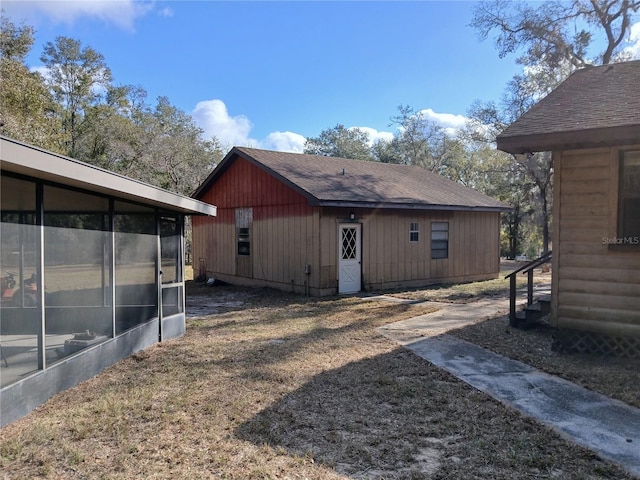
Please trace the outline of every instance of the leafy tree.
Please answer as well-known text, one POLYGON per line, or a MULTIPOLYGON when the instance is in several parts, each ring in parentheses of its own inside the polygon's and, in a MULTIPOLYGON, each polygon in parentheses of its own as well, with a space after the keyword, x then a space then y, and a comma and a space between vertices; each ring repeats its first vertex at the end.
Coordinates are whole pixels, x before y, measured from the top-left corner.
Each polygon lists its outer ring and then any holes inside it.
MULTIPOLYGON (((502 215, 502 224, 505 235, 505 241, 501 247, 502 254, 512 258, 525 250, 525 239, 538 237, 533 233, 538 229, 535 212, 541 210, 549 213, 549 206, 542 207, 533 181, 525 163, 518 161, 524 159, 496 150, 494 142, 496 135, 506 127, 507 121, 503 116, 505 112, 493 102, 474 102, 468 113, 470 120, 461 135, 468 146, 468 155, 480 157, 475 188, 512 206, 513 210, 502 215)), ((550 187, 546 193, 550 195, 550 187)), ((539 247, 533 249, 538 252, 539 247)))
POLYGON ((65 143, 68 155, 75 157, 77 153, 76 148, 79 132, 79 126, 87 109, 99 101, 104 91, 111 85, 111 72, 106 63, 103 55, 89 47, 82 48, 81 42, 67 37, 59 36, 52 42, 48 42, 40 59, 47 69, 47 83, 52 92, 55 99, 61 107, 62 124, 68 139, 65 143))
POLYGON ((399 105, 398 110, 399 114, 391 118, 391 125, 398 126, 398 131, 392 141, 392 150, 397 156, 396 163, 421 166, 433 171, 439 172, 441 170, 444 151, 446 147, 445 142, 446 136, 442 127, 427 118, 423 112, 417 112, 408 106, 399 105))
POLYGON ((34 40, 33 28, 28 26, 17 26, 9 21, 6 17, 2 15, 0 30, 0 132, 15 139, 39 145, 45 148, 53 148, 55 144, 55 138, 59 129, 57 124, 51 113, 54 108, 54 102, 45 85, 42 76, 35 72, 30 72, 24 62, 26 56, 32 48, 34 40))
MULTIPOLYGON (((480 2, 476 8, 471 26, 475 28, 482 39, 486 39, 492 31, 498 31, 494 41, 500 57, 517 52, 521 53, 516 61, 526 67, 523 74, 517 75, 508 83, 500 109, 495 104, 475 105, 473 115, 476 120, 492 126, 492 139, 510 123, 518 118, 535 103, 550 92, 574 70, 593 64, 605 64, 625 59, 622 50, 631 26, 633 16, 640 8, 640 0, 598 0, 546 1, 541 3, 513 2, 502 0, 480 2), (598 38, 605 38, 601 45, 598 38)), ((548 251, 550 240, 549 224, 551 220, 552 160, 549 152, 533 152, 526 155, 514 155, 514 163, 524 172, 536 191, 534 202, 541 226, 543 251, 548 251)))
POLYGON ((12 23, 4 14, 0 16, 0 53, 3 58, 23 62, 33 46, 34 40, 34 31, 33 27, 25 25, 18 26, 12 23))
POLYGON ((38 73, 30 71, 23 62, 33 45, 33 27, 15 26, 2 15, 2 29, 0 37, 0 124, 0 131, 4 134, 179 193, 190 194, 224 156, 223 148, 215 137, 205 140, 192 117, 172 105, 167 97, 160 97, 153 108, 148 104, 146 91, 140 86, 113 86, 111 72, 102 55, 88 46, 83 48, 79 41, 61 36, 47 43, 41 58, 46 67, 46 80, 38 73))
POLYGON ((477 154, 460 138, 447 138, 445 142, 445 146, 442 157, 442 164, 439 172, 444 176, 463 185, 477 190, 481 190, 483 162, 482 155, 477 154))
POLYGON ((170 104, 169 99, 165 97, 160 97, 153 113, 151 127, 154 139, 146 159, 154 174, 153 183, 170 190, 189 195, 204 179, 208 174, 223 157, 223 152, 219 141, 215 138, 209 141, 203 141, 201 137, 203 130, 196 126, 192 117, 170 104))
POLYGON ((366 132, 356 127, 347 129, 344 125, 338 124, 335 127, 322 131, 318 137, 312 138, 307 138, 304 147, 304 153, 316 155, 356 159, 367 160, 373 159, 369 145, 369 137, 366 132))
POLYGON ((206 141, 201 138, 203 131, 195 125, 193 118, 171 104, 168 98, 160 97, 154 109, 145 103, 146 93, 141 87, 123 86, 109 88, 104 102, 87 108, 78 138, 77 149, 81 159, 102 167, 179 193, 190 194, 223 157, 223 150, 216 138, 206 141))
POLYGON ((486 39, 492 31, 497 30, 495 44, 501 58, 517 51, 523 51, 517 62, 525 65, 535 65, 543 62, 552 68, 568 64, 575 68, 580 68, 592 64, 609 64, 617 59, 632 24, 632 17, 640 8, 640 0, 586 0, 530 2, 516 2, 504 0, 483 1, 476 7, 471 25, 479 34, 482 39, 486 39), (602 48, 598 49, 598 38, 603 36, 605 40, 602 48))
POLYGON ((147 108, 143 105, 134 106, 129 97, 134 87, 126 86, 110 86, 105 96, 105 101, 86 107, 84 113, 83 120, 78 128, 76 144, 76 152, 77 158, 109 170, 132 176, 132 167, 142 158, 141 144, 146 143, 144 129, 134 120, 136 108, 147 108))
MULTIPOLYGON (((514 208, 510 225, 511 241, 511 249, 516 249, 518 242, 529 220, 537 220, 541 231, 542 247, 543 252, 549 252, 552 193, 552 157, 550 152, 537 152, 524 155, 512 155, 513 166, 525 177, 515 181, 510 202, 514 208)), ((556 82, 537 81, 541 73, 534 70, 522 75, 516 75, 508 84, 502 102, 502 108, 497 107, 495 103, 481 104, 476 102, 469 114, 475 121, 477 125, 483 121, 485 142, 493 143, 496 137, 507 125, 521 116, 540 98, 548 93, 556 82)), ((477 133, 477 138, 483 135, 477 133)))
POLYGON ((402 163, 402 155, 399 149, 398 143, 391 140, 386 140, 382 139, 374 143, 374 144, 371 148, 372 155, 375 160, 384 163, 393 163, 398 164, 402 163))

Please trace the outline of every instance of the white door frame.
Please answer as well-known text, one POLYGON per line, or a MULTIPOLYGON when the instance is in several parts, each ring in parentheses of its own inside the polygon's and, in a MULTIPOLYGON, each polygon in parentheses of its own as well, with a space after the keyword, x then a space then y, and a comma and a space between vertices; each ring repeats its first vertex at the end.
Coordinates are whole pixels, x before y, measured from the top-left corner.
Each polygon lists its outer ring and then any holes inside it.
POLYGON ((361 223, 343 223, 338 225, 338 246, 337 250, 338 260, 338 293, 353 293, 361 291, 362 286, 361 281, 361 247, 362 243, 361 238, 361 223))

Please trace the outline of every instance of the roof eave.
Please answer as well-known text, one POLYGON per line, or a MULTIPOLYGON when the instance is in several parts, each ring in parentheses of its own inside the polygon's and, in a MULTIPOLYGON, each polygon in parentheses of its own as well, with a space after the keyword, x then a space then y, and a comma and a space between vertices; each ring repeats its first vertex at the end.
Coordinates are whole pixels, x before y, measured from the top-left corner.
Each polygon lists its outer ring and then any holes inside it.
POLYGON ((549 133, 517 135, 498 135, 497 140, 497 148, 508 153, 517 154, 547 151, 553 151, 583 149, 636 144, 640 143, 640 124, 614 127, 568 131, 564 131, 549 133))
POLYGON ((465 211, 488 212, 507 212, 513 210, 510 206, 506 205, 502 206, 484 206, 480 205, 476 206, 458 205, 431 204, 409 203, 373 202, 359 202, 331 200, 320 200, 315 204, 322 207, 346 208, 388 209, 412 210, 447 211, 465 211))
POLYGON ((168 210, 186 214, 215 216, 218 210, 215 206, 141 182, 101 168, 30 145, 6 137, 0 136, 0 151, 2 170, 72 187, 83 189, 168 210))

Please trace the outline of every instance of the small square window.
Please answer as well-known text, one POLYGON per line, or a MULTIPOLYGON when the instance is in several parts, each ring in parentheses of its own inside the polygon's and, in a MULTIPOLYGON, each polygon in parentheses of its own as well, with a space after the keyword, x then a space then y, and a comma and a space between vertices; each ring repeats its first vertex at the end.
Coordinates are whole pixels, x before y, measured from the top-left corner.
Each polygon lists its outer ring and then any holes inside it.
POLYGON ((416 222, 412 222, 410 223, 409 234, 409 241, 412 242, 419 242, 419 224, 416 222))

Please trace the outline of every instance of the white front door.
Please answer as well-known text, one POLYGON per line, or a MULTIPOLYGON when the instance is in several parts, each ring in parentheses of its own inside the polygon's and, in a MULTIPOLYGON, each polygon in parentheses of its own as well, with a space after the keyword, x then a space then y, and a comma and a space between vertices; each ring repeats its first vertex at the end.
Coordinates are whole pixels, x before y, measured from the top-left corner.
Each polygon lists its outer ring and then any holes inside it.
POLYGON ((339 293, 352 293, 361 291, 361 224, 339 224, 338 239, 338 289, 339 293))

